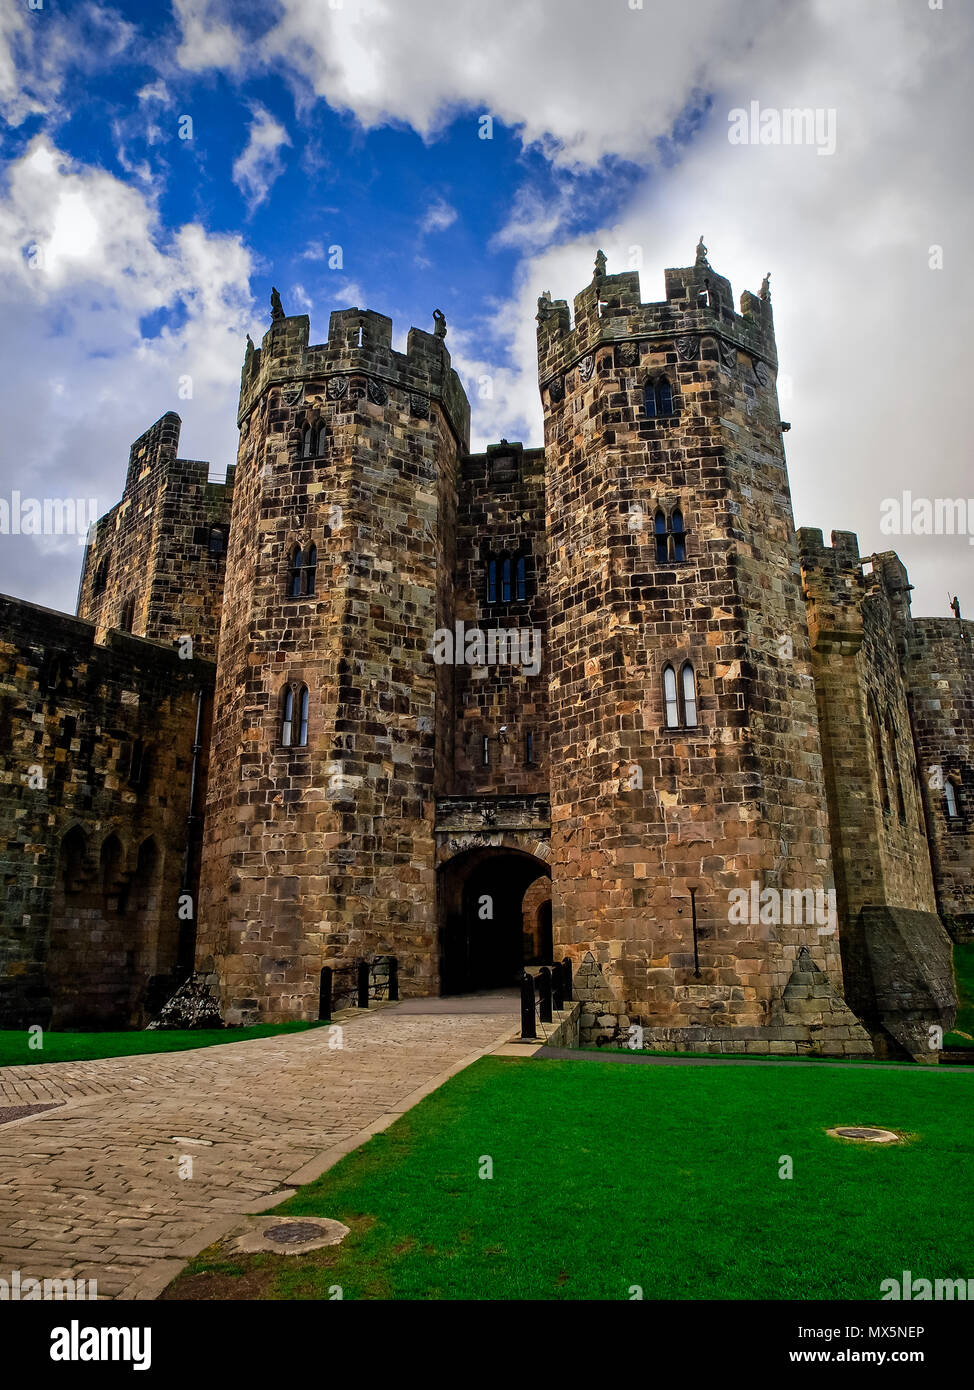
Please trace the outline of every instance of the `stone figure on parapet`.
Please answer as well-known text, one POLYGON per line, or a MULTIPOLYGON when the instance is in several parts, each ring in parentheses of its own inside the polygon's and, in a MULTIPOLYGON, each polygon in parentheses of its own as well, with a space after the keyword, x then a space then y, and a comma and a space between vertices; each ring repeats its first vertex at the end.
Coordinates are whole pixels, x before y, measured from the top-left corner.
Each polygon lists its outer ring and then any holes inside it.
POLYGON ((538 297, 537 306, 537 321, 540 323, 546 321, 550 315, 552 310, 552 297, 550 291, 546 290, 538 297))
POLYGON ((760 299, 767 302, 770 302, 770 278, 771 272, 767 272, 762 282, 759 294, 760 299))
POLYGON ((955 617, 959 622, 961 619, 961 609, 959 599, 959 597, 955 595, 951 601, 950 605, 955 617))
POLYGON ((709 264, 707 259, 708 249, 704 243, 703 235, 701 235, 696 248, 696 255, 695 264, 698 266, 704 266, 709 264))
POLYGON ((272 323, 283 320, 286 316, 282 304, 280 295, 276 287, 272 287, 271 294, 271 309, 272 323))
POLYGON ((445 315, 438 309, 434 309, 433 316, 435 325, 434 334, 437 338, 444 339, 447 333, 447 323, 445 315))
POLYGON ((603 251, 599 248, 595 259, 594 278, 598 280, 604 278, 606 274, 607 260, 603 251))

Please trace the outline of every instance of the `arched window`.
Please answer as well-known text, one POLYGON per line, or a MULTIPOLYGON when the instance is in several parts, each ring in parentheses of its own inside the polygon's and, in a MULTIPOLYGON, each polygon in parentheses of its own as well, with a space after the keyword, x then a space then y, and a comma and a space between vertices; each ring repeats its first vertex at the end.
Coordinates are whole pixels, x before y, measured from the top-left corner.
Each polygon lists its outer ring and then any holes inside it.
POLYGON ((671 522, 671 532, 673 544, 673 558, 675 562, 686 561, 686 538, 684 528, 683 515, 681 510, 677 509, 672 513, 671 522))
POLYGON ((309 695, 307 687, 303 686, 299 693, 298 706, 299 704, 298 737, 296 741, 298 746, 307 746, 308 733, 309 695))
POLYGON ((294 690, 290 687, 286 687, 283 695, 281 727, 281 744, 286 747, 291 746, 293 733, 294 697, 294 690))
POLYGON ((687 662, 682 666, 681 678, 683 713, 683 722, 686 727, 695 727, 697 723, 697 698, 694 672, 691 664, 687 662))
POLYGON ((131 633, 133 629, 135 612, 135 596, 129 596, 124 602, 122 606, 119 622, 120 631, 131 633))
POLYGON ((650 418, 670 416, 674 414, 674 406, 672 386, 667 377, 662 377, 655 381, 648 381, 645 385, 643 394, 645 415, 650 418))
POLYGON ((309 691, 304 684, 291 683, 283 689, 281 701, 281 747, 306 746, 308 733, 309 691))
POLYGON ((897 747, 896 731, 891 715, 887 711, 886 724, 886 730, 890 751, 894 785, 896 795, 898 816, 901 821, 906 822, 906 810, 897 747))
POLYGON ((656 563, 665 565, 685 562, 687 557, 687 537, 682 510, 677 506, 672 512, 668 521, 662 507, 657 510, 654 521, 656 563))
POLYGON ((870 695, 869 700, 869 713, 881 803, 884 812, 888 812, 890 808, 889 794, 886 765, 882 739, 882 733, 878 714, 874 700, 870 695))
POLYGON ((485 597, 488 604, 516 601, 521 602, 526 600, 528 593, 528 556, 505 553, 495 553, 487 556, 486 571, 485 597))
POLYGON ((226 538, 225 533, 222 527, 212 527, 209 532, 208 545, 208 551, 211 556, 221 556, 225 553, 226 547, 226 538))
POLYGON ((673 728, 679 727, 680 723, 676 676, 672 665, 668 664, 663 668, 663 686, 666 726, 673 728))
POLYGON ((301 590, 303 559, 303 552, 301 546, 296 546, 293 550, 290 558, 287 596, 295 597, 300 596, 301 590))
POLYGON ((286 593, 288 597, 312 596, 316 590, 317 549, 315 543, 310 543, 305 550, 299 544, 293 548, 289 556, 286 593))
POLYGON ((105 556, 99 563, 94 572, 92 587, 95 594, 102 593, 107 586, 110 564, 110 557, 105 556))
POLYGON ((316 448, 316 455, 323 456, 326 451, 326 427, 325 423, 321 423, 318 429, 316 448))
POLYGON ((669 558, 668 553, 667 523, 663 510, 658 510, 655 515, 654 526, 657 563, 666 564, 669 558))
POLYGON ((955 787, 949 779, 946 779, 944 785, 944 791, 946 811, 948 818, 956 818, 958 815, 958 805, 955 787))

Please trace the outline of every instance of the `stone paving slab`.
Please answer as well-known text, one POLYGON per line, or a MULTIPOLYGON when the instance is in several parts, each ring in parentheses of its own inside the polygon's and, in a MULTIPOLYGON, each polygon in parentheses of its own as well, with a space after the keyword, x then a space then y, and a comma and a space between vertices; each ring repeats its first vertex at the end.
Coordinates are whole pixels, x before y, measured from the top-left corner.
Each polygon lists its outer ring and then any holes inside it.
POLYGON ((154 1298, 186 1262, 246 1214, 280 1201, 283 1189, 313 1179, 460 1069, 509 1038, 516 1024, 516 1010, 412 1013, 406 1005, 357 1014, 343 1023, 342 1048, 333 1047, 330 1027, 190 1051, 78 1062, 0 1068, 0 1106, 56 1105, 0 1128, 0 1278, 16 1268, 25 1276, 97 1279, 99 1297, 154 1298))

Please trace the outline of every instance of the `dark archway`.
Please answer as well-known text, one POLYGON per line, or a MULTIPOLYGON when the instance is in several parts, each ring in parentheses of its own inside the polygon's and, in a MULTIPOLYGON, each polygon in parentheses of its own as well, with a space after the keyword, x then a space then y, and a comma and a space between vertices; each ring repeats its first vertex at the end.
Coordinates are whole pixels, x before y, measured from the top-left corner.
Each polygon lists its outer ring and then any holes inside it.
POLYGON ((526 961, 534 958, 534 943, 525 935, 523 905, 526 892, 539 878, 551 876, 544 862, 522 851, 494 847, 467 851, 441 867, 439 879, 440 921, 440 975, 442 995, 514 986, 526 961))

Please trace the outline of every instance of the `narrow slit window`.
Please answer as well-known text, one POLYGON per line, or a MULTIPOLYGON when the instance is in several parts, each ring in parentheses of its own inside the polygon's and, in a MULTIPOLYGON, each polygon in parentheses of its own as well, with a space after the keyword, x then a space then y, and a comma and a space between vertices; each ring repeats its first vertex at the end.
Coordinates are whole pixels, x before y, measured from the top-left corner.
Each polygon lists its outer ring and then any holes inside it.
POLYGON ((301 581, 303 561, 303 552, 300 546, 296 546, 292 553, 289 574, 288 595, 292 597, 300 597, 301 589, 301 581))
POLYGON ((304 567, 304 591, 306 595, 314 595, 316 586, 317 548, 313 543, 307 548, 304 567))
POLYGON ((490 762, 490 745, 488 735, 482 736, 482 750, 481 754, 483 767, 489 766, 490 762))
POLYGON ((294 705, 294 690, 289 686, 284 693, 282 712, 281 739, 282 745, 286 747, 291 746, 292 740, 294 705))
POLYGON ((946 808, 947 818, 956 818, 958 815, 958 806, 955 788, 953 784, 950 780, 946 780, 944 784, 944 792, 946 808))
POLYGON ((526 558, 522 555, 517 558, 515 568, 516 600, 523 601, 526 597, 526 558))
POLYGON ((534 738, 533 733, 528 732, 525 737, 525 763, 530 766, 534 761, 534 738))
POLYGON ((668 664, 663 668, 663 686, 666 726, 673 728, 679 727, 679 706, 676 677, 673 667, 668 664))
POLYGON ((890 808, 889 791, 882 737, 882 733, 877 711, 874 703, 870 697, 869 711, 880 796, 883 812, 888 812, 890 808))
POLYGON ((296 742, 298 746, 306 746, 308 737, 309 693, 307 687, 302 687, 299 697, 299 711, 298 734, 296 742))
POLYGON ((487 573, 487 602, 490 604, 496 603, 498 594, 497 571, 497 560, 493 558, 488 560, 487 573))
POLYGON ((697 696, 694 671, 690 663, 684 663, 681 674, 684 723, 686 727, 695 727, 697 723, 697 696))
POLYGON ((668 560, 668 545, 666 517, 661 510, 656 513, 654 524, 657 563, 666 564, 668 560))
POLYGON ((672 389, 668 379, 664 377, 657 383, 658 411, 659 415, 666 416, 673 414, 673 400, 672 389))
POLYGON ((673 546, 673 559, 677 562, 682 562, 686 560, 686 538, 682 511, 678 509, 673 512, 671 520, 671 531, 673 546))
POLYGON ((898 816, 902 822, 906 822, 906 809, 897 746, 896 731, 891 716, 887 713, 887 737, 890 749, 892 769, 898 816))

